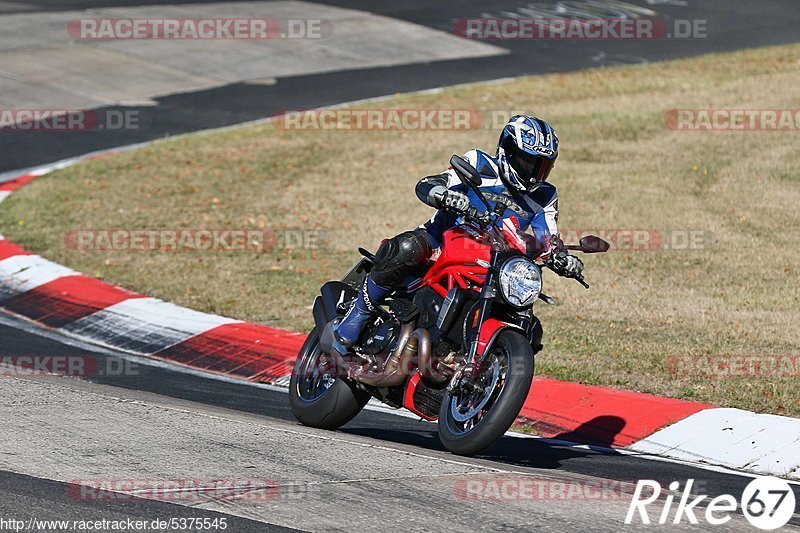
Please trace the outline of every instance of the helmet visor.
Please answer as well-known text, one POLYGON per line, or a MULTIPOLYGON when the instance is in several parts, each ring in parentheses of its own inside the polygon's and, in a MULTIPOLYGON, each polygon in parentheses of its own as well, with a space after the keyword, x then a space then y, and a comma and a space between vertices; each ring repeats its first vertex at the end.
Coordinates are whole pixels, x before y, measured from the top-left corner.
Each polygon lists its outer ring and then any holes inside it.
POLYGON ((525 187, 529 188, 533 185, 545 181, 549 175, 555 160, 539 155, 531 154, 520 149, 512 139, 507 138, 503 144, 503 148, 510 165, 515 171, 525 187))

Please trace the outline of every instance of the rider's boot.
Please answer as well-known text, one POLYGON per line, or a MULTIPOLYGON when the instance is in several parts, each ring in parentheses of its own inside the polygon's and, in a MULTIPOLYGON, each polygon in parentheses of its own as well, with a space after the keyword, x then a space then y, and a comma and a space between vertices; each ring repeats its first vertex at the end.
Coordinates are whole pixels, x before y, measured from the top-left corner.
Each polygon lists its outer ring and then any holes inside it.
POLYGON ((368 276, 352 306, 340 322, 334 326, 334 338, 345 347, 351 347, 356 344, 366 323, 377 315, 377 308, 391 291, 377 284, 368 276))

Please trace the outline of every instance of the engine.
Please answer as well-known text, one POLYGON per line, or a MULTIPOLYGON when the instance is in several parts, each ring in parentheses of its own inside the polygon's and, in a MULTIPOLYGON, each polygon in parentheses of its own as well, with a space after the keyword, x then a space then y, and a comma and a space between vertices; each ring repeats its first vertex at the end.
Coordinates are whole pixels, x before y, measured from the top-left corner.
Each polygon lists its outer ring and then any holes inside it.
POLYGON ((362 353, 374 356, 381 354, 387 354, 396 343, 398 338, 401 327, 400 321, 395 318, 388 320, 381 318, 366 327, 363 336, 364 340, 361 344, 360 348, 362 353))

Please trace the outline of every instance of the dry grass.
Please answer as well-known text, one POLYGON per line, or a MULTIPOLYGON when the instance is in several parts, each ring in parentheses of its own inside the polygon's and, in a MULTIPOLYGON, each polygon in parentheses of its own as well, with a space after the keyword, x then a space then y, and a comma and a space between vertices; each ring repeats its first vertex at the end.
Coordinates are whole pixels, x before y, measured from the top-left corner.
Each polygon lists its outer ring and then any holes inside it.
MULTIPOLYGON (((786 46, 644 66, 613 68, 517 80, 506 84, 452 89, 442 93, 400 97, 364 108, 503 109, 532 111, 554 123, 562 141, 562 153, 552 179, 562 195, 560 223, 563 228, 650 228, 660 231, 698 229, 713 235, 713 242, 702 250, 624 251, 586 258, 589 292, 573 282, 548 277, 545 291, 558 298, 559 306, 538 309, 547 335, 537 371, 557 378, 619 387, 761 411, 800 415, 800 390, 795 376, 776 379, 715 379, 669 375, 664 366, 668 354, 798 354, 800 223, 799 132, 706 133, 674 131, 663 126, 664 111, 675 108, 800 108, 800 46, 786 46)), ((320 283, 341 274, 353 262, 355 245, 374 248, 380 239, 418 224, 432 214, 412 193, 417 179, 445 167, 450 155, 476 146, 491 149, 498 131, 284 131, 265 125, 159 143, 147 148, 82 164, 44 177, 7 200, 0 215, 0 232, 55 261, 124 286, 201 310, 302 330, 311 326, 309 306, 320 283), (282 249, 260 254, 240 252, 175 253, 79 252, 64 246, 64 234, 78 228, 310 228, 323 232, 324 244, 316 249, 282 249)))

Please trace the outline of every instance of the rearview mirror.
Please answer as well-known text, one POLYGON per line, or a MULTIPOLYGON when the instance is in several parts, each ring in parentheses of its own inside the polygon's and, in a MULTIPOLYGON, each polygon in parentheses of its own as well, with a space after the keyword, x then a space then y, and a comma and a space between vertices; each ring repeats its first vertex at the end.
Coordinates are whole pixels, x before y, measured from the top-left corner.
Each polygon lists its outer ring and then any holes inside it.
POLYGON ((477 169, 476 169, 465 159, 457 155, 453 155, 450 160, 451 165, 461 179, 472 186, 477 187, 481 185, 482 179, 477 169))
POLYGON ((580 250, 585 253, 602 253, 608 251, 610 247, 610 244, 602 238, 593 235, 589 235, 581 238, 579 242, 580 250))

